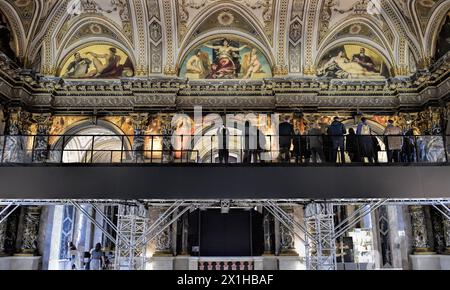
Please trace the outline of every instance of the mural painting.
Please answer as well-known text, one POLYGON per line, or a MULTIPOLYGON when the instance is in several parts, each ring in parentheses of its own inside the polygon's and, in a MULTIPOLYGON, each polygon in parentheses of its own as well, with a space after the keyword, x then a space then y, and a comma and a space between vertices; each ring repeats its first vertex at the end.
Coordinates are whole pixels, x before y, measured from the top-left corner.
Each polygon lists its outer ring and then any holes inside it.
POLYGON ((446 18, 442 28, 439 34, 437 42, 436 52, 435 56, 436 60, 442 57, 447 54, 450 49, 450 13, 449 13, 446 18))
POLYGON ((77 79, 104 79, 126 77, 132 77, 134 74, 134 70, 133 65, 129 57, 120 49, 107 45, 93 45, 77 51, 69 58, 61 68, 59 74, 62 78, 77 79))
POLYGON ((12 60, 17 62, 16 52, 13 49, 14 46, 13 39, 9 25, 7 24, 6 17, 0 13, 0 53, 2 53, 12 60))
POLYGON ((319 63, 318 67, 317 76, 322 77, 327 77, 339 79, 359 79, 363 78, 368 79, 383 79, 389 77, 390 73, 388 67, 381 56, 377 53, 367 48, 357 45, 344 45, 333 49, 326 54, 319 63))
POLYGON ((188 54, 180 70, 180 77, 184 77, 190 79, 261 79, 271 77, 271 68, 266 58, 262 52, 253 45, 236 40, 226 39, 223 38, 207 42, 197 47, 188 54))

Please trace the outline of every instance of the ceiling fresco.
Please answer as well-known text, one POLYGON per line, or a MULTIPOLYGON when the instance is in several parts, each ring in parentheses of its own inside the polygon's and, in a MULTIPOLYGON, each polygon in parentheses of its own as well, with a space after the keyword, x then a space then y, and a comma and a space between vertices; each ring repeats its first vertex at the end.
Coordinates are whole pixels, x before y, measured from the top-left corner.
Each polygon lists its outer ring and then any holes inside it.
MULTIPOLYGON (((205 65, 209 68, 197 78, 205 78, 215 61, 217 49, 200 48, 199 43, 221 38, 237 39, 255 49, 258 60, 261 64, 263 73, 256 73, 247 78, 252 79, 257 77, 299 75, 316 76, 324 73, 320 66, 324 53, 335 47, 363 46, 376 55, 383 55, 390 69, 383 68, 382 76, 411 76, 417 68, 425 68, 448 52, 445 20, 450 10, 450 1, 438 0, 407 0, 391 1, 369 0, 230 0, 223 1, 213 0, 65 0, 58 1, 30 0, 6 0, 0 2, 0 11, 5 26, 9 33, 2 35, 0 46, 5 54, 13 58, 11 50, 22 64, 45 75, 61 75, 61 63, 72 57, 75 51, 91 46, 108 44, 122 51, 127 51, 129 59, 133 59, 133 76, 145 76, 158 75, 187 77, 186 63, 198 48, 204 55, 205 65)), ((243 49, 235 60, 237 70, 244 62, 243 56, 252 51, 243 49)), ((235 78, 244 78, 247 74, 242 71, 235 73, 235 78)), ((346 55, 350 63, 353 56, 346 55)), ((124 75, 132 75, 128 69, 124 75)))

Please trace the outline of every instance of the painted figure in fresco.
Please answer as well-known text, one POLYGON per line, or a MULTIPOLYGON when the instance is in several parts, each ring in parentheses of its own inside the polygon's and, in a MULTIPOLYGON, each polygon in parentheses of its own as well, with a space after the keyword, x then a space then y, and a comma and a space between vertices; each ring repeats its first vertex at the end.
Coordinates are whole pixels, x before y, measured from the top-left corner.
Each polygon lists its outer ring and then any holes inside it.
POLYGON ((110 77, 121 76, 122 71, 120 65, 119 65, 121 58, 117 53, 117 48, 110 48, 109 53, 105 54, 99 54, 92 52, 86 53, 93 57, 93 63, 96 70, 95 71, 93 76, 98 78, 105 77, 110 77), (104 59, 105 61, 104 63, 99 59, 104 59))
POLYGON ((450 16, 449 14, 446 18, 445 24, 442 28, 438 38, 437 49, 435 58, 438 59, 442 57, 447 54, 450 49, 450 16))
POLYGON ((196 75, 201 79, 206 77, 209 73, 209 69, 210 65, 208 53, 197 50, 196 52, 187 62, 186 69, 187 67, 187 73, 196 75))
POLYGON ((80 78, 88 76, 89 72, 90 66, 93 63, 87 58, 82 58, 80 53, 78 51, 74 56, 75 59, 69 65, 66 72, 63 77, 68 78, 80 78))
POLYGON ((229 40, 224 39, 222 45, 208 45, 206 44, 203 46, 216 50, 217 56, 216 60, 211 66, 211 72, 207 78, 236 78, 237 73, 239 70, 240 66, 238 53, 247 47, 247 45, 238 48, 231 46, 229 40))
POLYGON ((1 14, 0 17, 0 51, 13 61, 17 61, 16 53, 12 50, 11 45, 11 35, 10 30, 6 23, 6 22, 3 21, 3 18, 1 14))
POLYGON ((254 47, 251 52, 244 55, 243 61, 242 70, 244 74, 244 79, 251 79, 255 73, 257 73, 261 72, 262 66, 260 60, 259 62, 258 53, 257 51, 254 47))
POLYGON ((345 55, 344 51, 339 51, 338 55, 332 58, 319 69, 318 74, 320 76, 332 77, 337 78, 350 78, 359 76, 372 77, 380 77, 380 73, 372 72, 368 70, 358 62, 350 61, 345 55))
POLYGON ((355 54, 353 57, 352 61, 359 64, 369 72, 372 72, 379 73, 379 70, 375 67, 375 63, 373 62, 372 58, 366 55, 366 51, 365 48, 361 48, 360 53, 361 54, 355 54))

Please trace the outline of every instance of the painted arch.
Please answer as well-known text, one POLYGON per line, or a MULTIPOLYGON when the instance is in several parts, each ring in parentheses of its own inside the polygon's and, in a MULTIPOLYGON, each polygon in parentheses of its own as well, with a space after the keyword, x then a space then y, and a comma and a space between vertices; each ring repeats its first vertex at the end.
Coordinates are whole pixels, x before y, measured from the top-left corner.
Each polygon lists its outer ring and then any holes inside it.
POLYGON ((272 69, 269 61, 264 53, 254 44, 240 38, 226 36, 222 36, 205 41, 191 49, 185 56, 179 71, 179 76, 183 78, 192 79, 259 79, 270 78, 272 75, 272 69))

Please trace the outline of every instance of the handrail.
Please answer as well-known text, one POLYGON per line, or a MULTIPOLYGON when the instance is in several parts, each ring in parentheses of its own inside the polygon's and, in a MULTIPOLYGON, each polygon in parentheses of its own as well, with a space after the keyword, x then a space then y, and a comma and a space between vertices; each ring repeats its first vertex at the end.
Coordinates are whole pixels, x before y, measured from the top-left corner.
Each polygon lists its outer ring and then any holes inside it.
POLYGON ((202 136, 185 134, 163 135, 140 135, 138 141, 131 135, 0 135, 0 165, 13 164, 28 164, 45 163, 58 164, 71 163, 150 164, 200 163, 252 164, 283 163, 304 165, 320 163, 331 163, 335 164, 354 163, 376 164, 383 163, 424 164, 449 164, 450 136, 444 135, 279 135, 255 134, 222 136, 212 135, 202 136), (76 138, 83 138, 84 146, 77 142, 71 142, 76 138), (137 144, 132 142, 142 142, 137 144))

